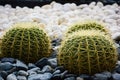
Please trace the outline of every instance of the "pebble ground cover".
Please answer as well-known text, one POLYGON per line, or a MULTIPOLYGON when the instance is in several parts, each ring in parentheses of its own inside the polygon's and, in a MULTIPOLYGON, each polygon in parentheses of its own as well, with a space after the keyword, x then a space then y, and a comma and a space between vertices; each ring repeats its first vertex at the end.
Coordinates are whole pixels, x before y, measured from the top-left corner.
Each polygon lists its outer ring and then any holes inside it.
POLYGON ((0 61, 0 80, 120 80, 120 63, 119 58, 117 64, 116 62, 116 67, 114 71, 112 72, 110 72, 106 71, 101 73, 97 73, 91 76, 86 74, 77 75, 73 74, 70 73, 61 66, 57 66, 57 61, 56 56, 58 52, 58 49, 64 36, 65 31, 68 29, 69 25, 70 25, 75 22, 80 20, 93 19, 95 20, 104 22, 106 26, 110 31, 113 40, 114 39, 116 43, 116 48, 118 49, 118 53, 120 53, 120 36, 119 38, 120 32, 120 6, 115 3, 116 4, 110 5, 104 5, 100 2, 97 3, 93 2, 88 5, 89 4, 82 4, 77 6, 77 5, 73 3, 59 4, 61 3, 52 2, 51 4, 45 5, 41 7, 37 6, 33 7, 35 8, 21 7, 17 6, 16 8, 12 8, 10 5, 0 6, 0 37, 2 37, 5 31, 10 28, 11 25, 17 22, 25 21, 29 21, 36 22, 42 25, 42 26, 48 34, 51 40, 52 48, 53 51, 51 56, 49 57, 45 57, 37 61, 35 62, 37 63, 30 63, 26 64, 23 62, 17 59, 11 58, 1 58, 0 61))

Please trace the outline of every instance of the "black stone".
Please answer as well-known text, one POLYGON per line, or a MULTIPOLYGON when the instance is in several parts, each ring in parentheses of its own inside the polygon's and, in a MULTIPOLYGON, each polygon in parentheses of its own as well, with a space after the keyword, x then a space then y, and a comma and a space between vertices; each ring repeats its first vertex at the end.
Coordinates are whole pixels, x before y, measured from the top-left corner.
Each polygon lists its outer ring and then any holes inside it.
POLYGON ((119 40, 116 40, 116 42, 120 45, 120 35, 119 37, 118 35, 119 39, 119 40))
POLYGON ((109 3, 115 3, 117 1, 113 0, 105 0, 109 3))
POLYGON ((17 80, 26 80, 28 79, 24 76, 17 76, 17 80))
POLYGON ((8 75, 6 80, 17 80, 17 78, 15 74, 10 74, 8 75))
POLYGON ((41 59, 35 63, 36 66, 42 68, 46 65, 48 65, 49 64, 48 59, 49 58, 43 58, 41 59))
POLYGON ((57 67, 57 59, 55 58, 50 58, 52 59, 48 59, 48 61, 49 65, 53 68, 57 67))
POLYGON ((22 62, 23 61, 17 60, 15 65, 17 70, 26 70, 24 71, 28 70, 28 69, 27 65, 22 62))
POLYGON ((60 70, 57 70, 53 72, 53 75, 58 74, 62 73, 61 72, 60 70))
MULTIPOLYGON (((3 79, 7 79, 6 78, 8 75, 9 74, 5 71, 0 71, 0 75, 3 79)), ((0 80, 1 80, 1 79, 0 78, 0 80)))
POLYGON ((27 77, 28 76, 28 72, 24 71, 25 70, 20 70, 18 73, 19 76, 23 76, 27 77))
POLYGON ((28 76, 28 80, 50 80, 52 76, 52 74, 50 73, 46 73, 42 74, 35 74, 28 76))
POLYGON ((9 74, 17 70, 16 67, 13 67, 13 68, 7 71, 5 71, 9 74))
POLYGON ((52 50, 52 53, 50 57, 55 58, 56 58, 58 51, 56 50, 52 50))
POLYGON ((118 56, 119 61, 120 59, 120 47, 117 48, 118 56))
POLYGON ((31 69, 36 67, 36 65, 32 63, 29 63, 28 65, 28 69, 31 69))
POLYGON ((61 77, 64 78, 65 78, 65 76, 68 72, 66 69, 62 74, 61 72, 61 77))
POLYGON ((112 75, 113 80, 120 80, 120 74, 116 73, 112 75))
POLYGON ((31 72, 36 72, 40 71, 40 68, 38 67, 34 67, 36 68, 33 68, 27 71, 28 73, 31 72))
POLYGON ((94 80, 108 80, 108 77, 107 76, 103 74, 98 73, 96 74, 95 75, 93 79, 94 80))
POLYGON ((51 72, 52 73, 53 68, 52 70, 51 66, 47 65, 43 67, 42 72, 51 72))
POLYGON ((61 40, 62 39, 57 38, 57 39, 52 40, 52 46, 59 46, 61 43, 60 44, 61 40))
POLYGON ((76 80, 75 77, 67 77, 69 78, 65 78, 64 80, 76 80))
POLYGON ((59 71, 64 72, 66 70, 62 67, 64 66, 59 66, 54 69, 56 70, 61 70, 59 71))
POLYGON ((112 77, 112 74, 110 72, 106 71, 104 72, 102 72, 102 74, 107 76, 108 79, 112 77))
POLYGON ((2 63, 7 62, 9 62, 13 64, 16 63, 16 59, 12 58, 2 58, 1 61, 2 63))
POLYGON ((62 79, 61 74, 56 74, 52 76, 51 80, 63 80, 63 77, 62 79))
POLYGON ((116 72, 119 73, 120 73, 120 67, 119 65, 116 69, 116 72))
POLYGON ((1 77, 0 75, 0 80, 5 80, 1 77))
POLYGON ((66 73, 65 78, 72 77, 77 77, 77 75, 73 74, 67 74, 66 73))
POLYGON ((13 68, 15 66, 9 62, 3 62, 5 63, 1 63, 0 66, 0 70, 5 71, 7 71, 13 68))
POLYGON ((92 77, 86 74, 82 74, 78 77, 85 79, 83 80, 92 80, 92 77))

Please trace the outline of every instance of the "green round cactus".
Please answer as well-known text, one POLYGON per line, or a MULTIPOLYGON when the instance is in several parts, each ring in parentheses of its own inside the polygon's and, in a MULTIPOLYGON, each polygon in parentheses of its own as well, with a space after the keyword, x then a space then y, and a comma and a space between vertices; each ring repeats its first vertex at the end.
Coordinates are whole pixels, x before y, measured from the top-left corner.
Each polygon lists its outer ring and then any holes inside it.
POLYGON ((19 59, 27 63, 30 62, 35 62, 41 58, 44 57, 48 57, 50 54, 50 50, 51 46, 50 45, 50 41, 47 35, 43 29, 41 28, 40 28, 39 24, 35 23, 27 22, 21 22, 19 23, 18 23, 12 26, 12 29, 8 30, 4 36, 3 35, 1 46, 1 51, 5 58, 6 57, 11 57, 19 59))
POLYGON ((105 33, 105 34, 109 34, 110 36, 108 29, 106 28, 105 27, 103 23, 95 21, 85 20, 87 21, 84 21, 78 22, 70 26, 70 27, 66 33, 66 37, 67 36, 72 33, 80 30, 98 30, 105 33))
POLYGON ((58 55, 57 54, 58 65, 62 66, 70 72, 72 73, 79 74, 88 74, 92 75, 92 74, 104 71, 112 71, 114 68, 116 64, 117 60, 117 54, 116 49, 114 45, 114 43, 110 37, 99 31, 91 30, 82 30, 78 32, 74 32, 71 36, 68 36, 62 43, 61 47, 60 47, 58 55))

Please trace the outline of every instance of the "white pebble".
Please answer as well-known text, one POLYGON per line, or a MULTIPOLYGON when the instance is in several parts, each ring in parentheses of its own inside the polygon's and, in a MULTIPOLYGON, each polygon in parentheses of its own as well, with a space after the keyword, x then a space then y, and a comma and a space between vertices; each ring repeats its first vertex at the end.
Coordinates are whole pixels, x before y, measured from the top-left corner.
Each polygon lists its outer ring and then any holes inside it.
POLYGON ((103 8, 103 3, 101 2, 97 2, 97 6, 101 8, 102 6, 103 8))

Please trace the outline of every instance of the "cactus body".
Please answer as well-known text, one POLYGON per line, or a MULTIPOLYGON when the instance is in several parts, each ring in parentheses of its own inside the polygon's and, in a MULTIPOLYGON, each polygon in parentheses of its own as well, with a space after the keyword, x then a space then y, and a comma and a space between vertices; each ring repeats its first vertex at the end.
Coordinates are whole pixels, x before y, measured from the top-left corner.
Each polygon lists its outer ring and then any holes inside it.
POLYGON ((81 31, 73 33, 71 36, 69 36, 63 41, 61 46, 57 57, 58 63, 58 65, 62 66, 70 72, 72 73, 79 74, 91 74, 89 75, 96 73, 104 71, 112 71, 114 68, 116 64, 117 60, 117 54, 116 49, 112 40, 101 32, 92 30, 88 31, 89 30, 81 30, 81 31))
POLYGON ((1 45, 1 51, 5 58, 6 57, 11 57, 19 59, 27 63, 30 62, 34 62, 38 60, 43 57, 48 57, 50 54, 50 41, 47 35, 42 28, 40 28, 38 24, 34 23, 26 22, 20 22, 22 23, 18 23, 14 25, 13 24, 13 28, 7 31, 5 35, 3 37, 1 45))

